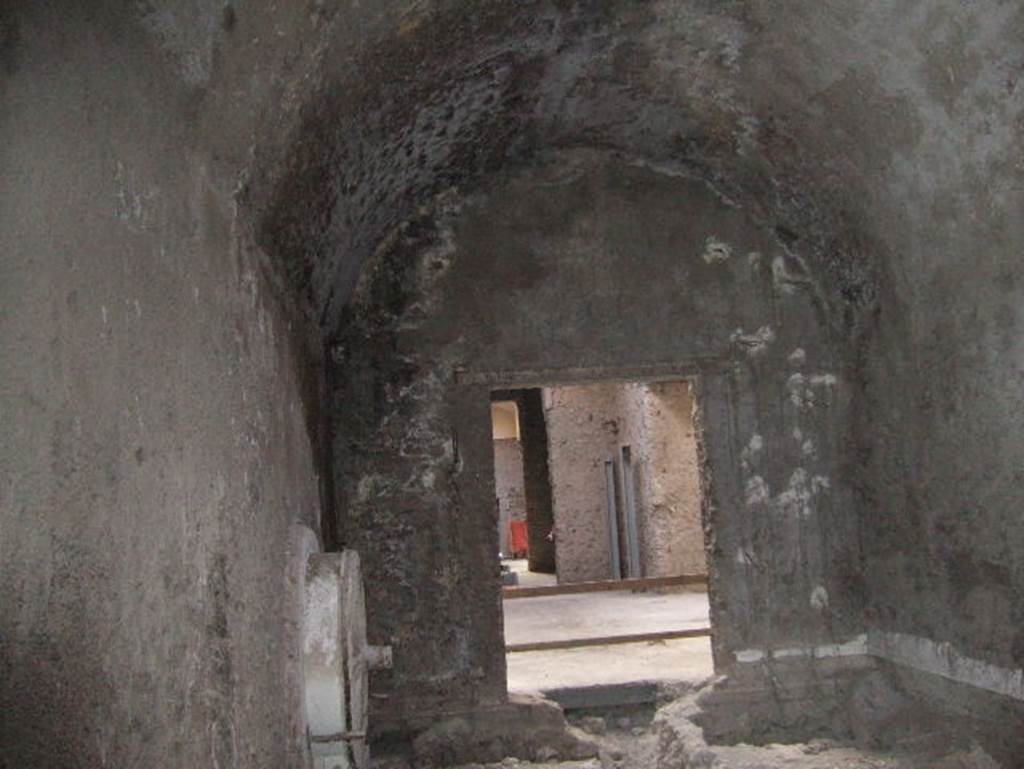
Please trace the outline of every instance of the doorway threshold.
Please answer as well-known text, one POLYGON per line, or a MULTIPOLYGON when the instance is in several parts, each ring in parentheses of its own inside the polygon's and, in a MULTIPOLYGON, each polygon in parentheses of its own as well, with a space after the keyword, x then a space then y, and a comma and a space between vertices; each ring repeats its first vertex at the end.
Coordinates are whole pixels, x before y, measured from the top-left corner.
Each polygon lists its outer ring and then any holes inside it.
POLYGON ((511 653, 507 657, 509 691, 519 693, 539 693, 557 702, 567 709, 636 705, 654 702, 659 692, 697 685, 714 675, 709 636, 701 637, 540 651, 511 653))
POLYGON ((598 581, 551 585, 523 587, 519 586, 507 586, 502 589, 503 598, 508 599, 618 591, 639 591, 660 588, 696 586, 707 587, 707 574, 692 574, 663 577, 656 577, 598 581))

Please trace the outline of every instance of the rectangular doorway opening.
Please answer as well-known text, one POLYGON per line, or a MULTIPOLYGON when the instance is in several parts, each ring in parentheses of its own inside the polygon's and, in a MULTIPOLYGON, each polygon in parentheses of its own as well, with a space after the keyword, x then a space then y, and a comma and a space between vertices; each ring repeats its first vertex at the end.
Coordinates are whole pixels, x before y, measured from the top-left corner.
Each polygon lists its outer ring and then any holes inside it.
POLYGON ((604 381, 491 391, 496 516, 502 573, 504 622, 509 691, 540 691, 559 700, 589 687, 634 687, 639 682, 672 682, 702 679, 712 673, 702 501, 704 491, 695 392, 691 379, 646 382, 604 381))

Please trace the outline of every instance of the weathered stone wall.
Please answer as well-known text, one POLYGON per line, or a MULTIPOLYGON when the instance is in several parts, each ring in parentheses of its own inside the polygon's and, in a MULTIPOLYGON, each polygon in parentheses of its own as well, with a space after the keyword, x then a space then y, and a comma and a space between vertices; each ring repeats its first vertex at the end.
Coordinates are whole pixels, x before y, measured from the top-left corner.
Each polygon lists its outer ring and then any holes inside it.
POLYGON ((621 385, 618 399, 622 430, 620 442, 631 446, 637 491, 636 496, 639 541, 643 575, 650 577, 706 573, 703 530, 701 522, 701 494, 695 430, 692 418, 693 403, 688 382, 661 382, 621 385))
MULTIPOLYGON (((476 14, 453 0, 401 14, 402 4, 382 2, 346 30, 385 30, 383 42, 368 34, 374 59, 338 55, 331 87, 315 103, 274 197, 270 244, 308 278, 330 332, 364 261, 393 229, 439 191, 488 187, 494 173, 549 147, 601 147, 664 173, 700 176, 774 232, 790 257, 807 271, 782 263, 777 278, 795 291, 808 291, 826 319, 820 332, 843 354, 841 383, 855 386, 859 416, 846 432, 843 456, 830 458, 857 489, 864 562, 842 564, 844 589, 874 604, 868 619, 876 629, 952 645, 968 659, 1011 672, 1021 669, 1018 638, 1002 624, 993 636, 978 618, 989 604, 1020 615, 1021 549, 1014 537, 1017 472, 1024 449, 1015 439, 1021 288, 1014 275, 1019 254, 1024 92, 1020 84, 1022 10, 1016 2, 935 0, 842 2, 677 2, 485 3, 476 14)), ((793 369, 814 387, 831 387, 821 371, 793 369)), ((802 497, 810 476, 795 476, 789 490, 802 497)), ((510 284, 529 283, 529 269, 510 273, 510 284)), ((345 37, 330 50, 347 51, 354 41, 345 37)), ((818 537, 833 537, 821 526, 811 526, 818 537)), ((811 438, 808 457, 821 450, 811 438)))
MULTIPOLYGON (((550 440, 550 456, 558 550, 558 572, 560 583, 613 578, 607 521, 605 462, 611 458, 615 468, 615 491, 621 524, 624 520, 625 501, 623 497, 620 447, 631 446, 634 494, 640 552, 641 576, 665 576, 705 572, 704 537, 701 522, 701 491, 689 384, 685 382, 641 383, 609 383, 549 388, 547 412, 550 440)), ((620 555, 624 575, 628 556, 625 533, 620 524, 620 555)))
POLYGON ((543 404, 542 390, 538 388, 514 390, 519 413, 524 459, 524 492, 527 511, 529 550, 528 567, 532 571, 552 574, 556 573, 556 544, 553 537, 549 536, 554 527, 553 503, 549 465, 549 438, 543 404))
MULTIPOLYGON (((11 437, 3 457, 4 573, 4 696, 37 708, 6 661, 30 638, 57 645, 34 681, 86 681, 91 704, 70 702, 4 721, 22 744, 70 746, 60 760, 204 763, 278 743, 264 693, 278 686, 274 664, 227 670, 217 645, 195 643, 203 661, 194 677, 180 654, 140 661, 167 614, 172 638, 223 624, 210 608, 223 592, 204 560, 225 552, 231 625, 273 626, 272 580, 247 579, 278 519, 245 509, 242 485, 254 442, 232 443, 254 406, 288 404, 290 365, 274 368, 251 337, 282 318, 234 295, 254 249, 218 263, 238 233, 235 205, 260 212, 259 242, 315 310, 326 338, 360 348, 369 338, 397 343, 374 352, 382 367, 352 366, 351 404, 370 408, 359 418, 411 440, 376 444, 357 428, 335 436, 340 476, 365 477, 350 453, 423 485, 439 484, 436 509, 410 484, 406 509, 364 511, 375 483, 337 490, 348 516, 337 532, 381 530, 370 574, 384 618, 373 631, 421 638, 422 671, 399 670, 394 681, 454 705, 499 695, 500 640, 492 592, 462 583, 494 547, 461 526, 460 509, 479 509, 474 452, 490 445, 449 425, 487 412, 440 408, 435 419, 405 419, 424 398, 448 402, 460 367, 658 365, 704 355, 700 423, 719 426, 703 447, 711 522, 731 512, 740 523, 714 527, 709 569, 730 600, 714 601, 720 663, 736 648, 847 637, 853 608, 867 605, 874 647, 922 670, 939 667, 997 692, 1021 667, 1022 556, 1019 519, 1020 419, 1022 183, 1022 8, 1004 0, 656 2, 421 2, 229 4, 207 0, 134 4, 9 2, 0 7, 0 142, 3 287, 3 416, 11 437), (376 255, 445 239, 445 228, 406 226, 450 190, 454 201, 496 190, 517 167, 543 164, 547 147, 598 147, 619 157, 593 189, 616 187, 589 215, 581 186, 602 176, 570 161, 525 192, 489 198, 494 208, 458 233, 461 278, 440 307, 479 340, 429 340, 439 355, 413 354, 417 324, 440 308, 393 304, 389 313, 412 321, 399 336, 372 327, 362 339, 339 324, 356 278, 376 255), (144 494, 129 515, 127 483, 101 512, 80 507, 99 489, 110 492, 119 464, 53 462, 52 435, 81 436, 84 455, 101 458, 140 386, 148 427, 182 419, 159 433, 181 457, 155 473, 152 487, 199 478, 182 492, 144 494), (695 178, 708 180, 744 232, 694 220, 695 178), (100 323, 112 324, 137 286, 139 333, 107 342, 85 301, 100 298, 100 323), (499 275, 513 323, 503 329, 484 301, 472 281, 499 275), (238 548, 208 548, 210 523, 244 520, 238 548), (117 652, 117 686, 102 688, 97 635, 114 627, 101 646, 117 652), (160 502, 183 499, 207 506, 177 535, 163 525, 186 506, 160 502), (172 543, 123 562, 120 555, 157 530, 172 543), (162 583, 208 599, 164 604, 162 583), (50 479, 74 475, 33 520, 50 479), (49 553, 75 553, 69 568, 47 572, 49 553), (245 380, 243 405, 215 400, 245 380), (58 425, 54 402, 82 411, 58 425), (224 467, 228 491, 220 502, 214 476, 224 467), (94 718, 109 730, 70 735, 94 718), (112 612, 99 623, 80 607, 112 612), (420 461, 433 475, 401 472, 420 461), (631 242, 629 250, 585 246, 631 242)), ((308 469, 281 439, 260 443, 259 499, 288 500, 308 469)), ((408 294, 363 294, 362 307, 408 294)), ((402 501, 390 486, 379 508, 402 501)))
MULTIPOLYGON (((367 86, 356 55, 334 72, 337 83, 311 113, 275 199, 275 249, 315 276, 329 330, 363 262, 395 227, 438 193, 455 186, 466 195, 490 187, 498 170, 526 162, 548 147, 600 147, 661 173, 705 178, 730 201, 774 233, 787 256, 771 268, 779 288, 813 297, 822 338, 837 356, 826 369, 799 341, 791 348, 791 406, 804 420, 789 433, 809 463, 834 468, 859 494, 854 514, 808 518, 795 532, 777 531, 786 557, 806 558, 808 536, 838 545, 858 529, 862 556, 836 560, 837 590, 873 606, 866 620, 879 632, 911 637, 904 656, 926 666, 928 654, 911 648, 918 641, 949 642, 970 665, 990 665, 1010 676, 1021 667, 1018 638, 1003 623, 991 634, 980 615, 1017 614, 1022 585, 1013 488, 1024 449, 1015 439, 1021 288, 1013 277, 1019 251, 1024 92, 1019 83, 1022 13, 1017 3, 989 0, 968 4, 942 0, 839 2, 705 2, 488 4, 475 16, 454 0, 402 19, 394 46, 374 45, 375 78, 367 86), (823 391, 857 399, 856 421, 824 425, 804 410, 821 405, 823 391), (844 433, 825 447, 810 434, 824 427, 844 433), (354 158, 372 158, 372 172, 353 174, 354 158)), ((760 431, 730 458, 751 472, 751 496, 798 509, 800 500, 825 489, 805 465, 771 482, 756 462, 777 451, 760 431)), ((551 292, 531 277, 535 256, 527 247, 523 264, 506 261, 508 285, 551 292)), ((591 317, 618 311, 605 292, 592 295, 591 317)), ((547 342, 562 342, 570 301, 564 314, 554 313, 547 342)), ((772 570, 750 553, 734 553, 736 568, 772 570)), ((738 421, 710 398, 701 417, 738 421)), ((760 403, 746 402, 742 418, 770 419, 760 403)), ((833 590, 819 584, 812 605, 832 606, 833 590)), ((741 370, 732 384, 708 383, 710 392, 750 383, 741 370)), ((649 276, 650 284, 680 284, 664 269, 649 276)), ((551 351, 585 359, 587 349, 551 345, 551 351)), ((760 325, 742 329, 751 350, 760 325)), ((789 308, 771 300, 773 321, 789 308)), ((665 313, 636 313, 665 324, 665 313)), ((562 181, 577 173, 566 165, 562 181)))
POLYGON ((700 377, 710 490, 706 513, 714 532, 711 564, 717 655, 724 661, 743 648, 843 640, 861 632, 860 597, 845 590, 860 561, 852 511, 837 465, 846 390, 823 330, 828 325, 811 286, 777 240, 698 181, 665 175, 596 153, 576 152, 546 157, 533 169, 503 176, 493 191, 458 206, 442 201, 437 218, 420 218, 398 232, 362 277, 335 349, 334 388, 336 483, 346 491, 342 538, 364 552, 371 583, 371 634, 395 644, 396 671, 377 683, 394 716, 411 718, 432 708, 470 707, 502 694, 503 679, 494 524, 478 513, 493 496, 489 388, 547 382, 573 368, 605 379, 615 366, 639 375, 668 361, 687 362, 700 377))
POLYGON ((618 403, 619 386, 616 382, 545 389, 549 444, 549 468, 552 481, 558 580, 563 583, 611 579, 612 569, 608 540, 605 484, 605 460, 617 456, 620 426, 618 403))
MULTIPOLYGON (((1024 459, 1024 413, 1020 406, 1024 334, 1024 293, 1020 257, 1024 234, 1024 170, 1018 160, 1024 153, 1024 87, 1009 71, 1024 62, 1024 10, 1009 3, 933 7, 926 24, 914 24, 914 65, 904 93, 915 102, 922 129, 915 147, 886 176, 886 196, 893 213, 871 225, 884 237, 887 267, 882 304, 860 355, 861 378, 854 432, 859 452, 856 474, 865 554, 864 579, 870 595, 869 642, 871 650, 912 670, 949 679, 927 696, 961 705, 948 694, 949 680, 1007 696, 1018 713, 991 719, 993 731, 1024 735, 1022 671, 1024 667, 1024 531, 1020 517, 1024 459)), ((1018 739, 1011 755, 1020 756, 1024 747, 1018 739)))
POLYGON ((255 248, 233 194, 239 181, 196 135, 198 86, 183 83, 132 20, 107 13, 102 4, 52 3, 0 10, 0 455, 0 765, 22 769, 93 767, 301 766, 303 735, 291 730, 298 710, 291 617, 295 601, 285 581, 289 527, 296 520, 317 527, 320 504, 314 458, 318 392, 315 342, 308 350, 299 320, 267 280, 267 258, 255 248))
POLYGON ((494 442, 495 491, 499 508, 499 536, 501 552, 508 554, 508 522, 526 519, 526 504, 524 486, 523 455, 521 441, 514 439, 500 439, 494 442))

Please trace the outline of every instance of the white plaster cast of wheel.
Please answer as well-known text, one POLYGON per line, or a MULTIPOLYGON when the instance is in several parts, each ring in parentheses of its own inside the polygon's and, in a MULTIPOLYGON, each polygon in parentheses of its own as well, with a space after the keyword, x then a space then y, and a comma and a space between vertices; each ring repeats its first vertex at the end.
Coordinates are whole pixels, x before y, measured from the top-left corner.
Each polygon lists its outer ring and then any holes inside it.
POLYGON ((309 749, 305 678, 303 669, 304 653, 303 655, 307 573, 309 558, 321 550, 317 536, 309 526, 296 522, 290 527, 288 545, 287 593, 289 597, 288 621, 293 655, 289 655, 289 681, 293 682, 287 694, 291 718, 290 730, 292 748, 302 753, 302 766, 313 766, 309 749))
POLYGON ((368 717, 368 671, 391 666, 391 647, 371 647, 366 642, 366 624, 365 601, 359 557, 353 550, 340 553, 316 553, 309 556, 306 570, 303 621, 303 664, 307 729, 315 769, 367 769, 369 762, 367 739, 368 717))
POLYGON ((345 618, 346 654, 350 720, 349 729, 353 759, 357 769, 366 769, 369 765, 369 753, 367 740, 369 671, 390 668, 392 664, 391 646, 371 646, 367 644, 365 596, 359 554, 352 550, 346 550, 342 555, 342 571, 343 589, 342 598, 343 614, 345 618))
POLYGON ((340 553, 318 553, 310 556, 307 564, 303 635, 303 663, 307 728, 315 769, 349 769, 350 765, 346 738, 348 730, 347 695, 343 672, 346 652, 344 629, 345 621, 341 609, 342 579, 341 575, 342 557, 340 553))

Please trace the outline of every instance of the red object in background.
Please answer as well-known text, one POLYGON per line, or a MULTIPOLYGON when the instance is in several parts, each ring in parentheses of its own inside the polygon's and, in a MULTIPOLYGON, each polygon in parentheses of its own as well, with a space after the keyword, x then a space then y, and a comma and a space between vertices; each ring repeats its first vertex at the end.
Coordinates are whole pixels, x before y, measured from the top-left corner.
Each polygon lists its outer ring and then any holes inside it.
POLYGON ((510 521, 509 526, 510 532, 510 547, 513 557, 521 558, 528 555, 528 542, 527 521, 510 521))

